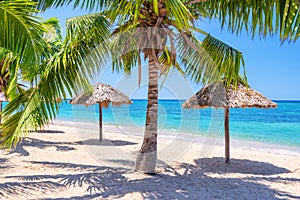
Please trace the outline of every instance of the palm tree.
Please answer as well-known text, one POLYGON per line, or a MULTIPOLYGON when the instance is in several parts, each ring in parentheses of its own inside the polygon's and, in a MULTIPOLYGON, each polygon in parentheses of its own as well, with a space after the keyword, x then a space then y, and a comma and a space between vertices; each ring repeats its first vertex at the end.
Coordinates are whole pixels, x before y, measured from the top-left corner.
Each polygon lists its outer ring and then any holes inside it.
POLYGON ((0 92, 3 92, 8 99, 12 99, 20 92, 25 85, 17 82, 22 76, 21 81, 29 81, 30 84, 34 84, 32 79, 35 75, 34 74, 41 62, 51 56, 55 49, 51 49, 59 45, 54 43, 61 38, 59 30, 59 22, 56 18, 52 18, 45 21, 35 16, 33 16, 39 12, 36 8, 36 3, 32 1, 0 1, 0 14, 1 18, 0 25, 1 30, 0 39, 0 92))
MULTIPOLYGON (((40 64, 44 58, 49 57, 50 53, 49 43, 45 40, 44 35, 46 32, 46 28, 56 23, 57 25, 57 20, 52 19, 45 22, 34 16, 33 15, 38 13, 35 2, 30 1, 0 1, 0 27, 1 31, 0 36, 0 67, 1 71, 0 76, 0 92, 4 93, 7 99, 13 100, 18 95, 23 94, 24 89, 22 88, 23 84, 19 83, 20 75, 27 76, 26 74, 40 64)), ((1 136, 2 138, 2 131, 1 136)))
POLYGON ((0 26, 1 31, 0 38, 0 67, 1 71, 0 78, 1 79, 0 84, 1 92, 5 92, 6 96, 12 99, 16 92, 15 90, 17 85, 16 83, 19 70, 27 71, 24 68, 35 65, 40 62, 41 56, 38 55, 47 56, 47 44, 43 38, 44 28, 41 22, 31 14, 39 12, 35 8, 35 2, 26 1, 0 1, 0 19, 1 17, 0 26))
MULTIPOLYGON (((4 77, 6 81, 4 86, 7 86, 5 92, 9 95, 11 102, 3 109, 3 124, 1 124, 0 142, 2 147, 11 147, 19 142, 23 135, 30 130, 35 130, 50 122, 56 115, 58 111, 58 103, 56 100, 60 98, 66 98, 67 93, 73 95, 76 90, 83 89, 88 90, 90 86, 87 80, 96 70, 99 62, 88 59, 86 55, 93 50, 93 55, 95 60, 103 60, 93 48, 109 35, 107 21, 97 14, 84 17, 85 22, 89 22, 82 28, 70 19, 68 23, 69 30, 76 33, 71 36, 67 33, 66 39, 62 40, 59 32, 58 21, 54 19, 43 21, 35 15, 39 12, 36 8, 36 3, 32 1, 0 1, 0 27, 2 28, 0 34, 0 56, 2 67, 6 67, 0 72, 7 72, 4 77), (18 79, 30 82, 31 89, 15 91, 19 84, 12 84, 17 82, 18 79)), ((105 51, 105 47, 98 51, 105 51)))
MULTIPOLYGON (((207 83, 225 76, 228 86, 232 83, 237 85, 240 68, 245 66, 242 53, 194 26, 194 20, 201 18, 220 19, 223 28, 227 26, 233 33, 239 34, 244 29, 254 36, 258 34, 264 37, 269 34, 279 33, 281 41, 297 41, 300 32, 299 25, 300 18, 299 11, 299 0, 290 0, 241 1, 193 0, 122 0, 118 1, 108 0, 88 0, 86 1, 74 1, 74 7, 80 7, 91 11, 93 10, 106 17, 112 26, 118 26, 112 33, 122 35, 109 41, 114 55, 120 58, 112 61, 114 70, 122 70, 126 73, 130 73, 131 69, 136 66, 141 70, 141 54, 148 63, 149 78, 148 87, 148 100, 144 140, 136 161, 136 169, 145 172, 151 173, 155 170, 157 151, 157 114, 158 92, 158 79, 160 74, 167 74, 171 68, 178 69, 180 73, 190 76, 197 82, 207 83), (205 35, 205 39, 201 42, 194 36, 196 32, 205 35), (136 47, 129 51, 129 45, 136 47)), ((56 7, 69 4, 72 0, 42 0, 39 7, 45 9, 52 6, 56 7)), ((83 17, 73 19, 83 26, 88 25, 83 17)), ((85 47, 92 44, 80 43, 85 47)), ((73 36, 77 32, 72 32, 69 36, 73 36)))

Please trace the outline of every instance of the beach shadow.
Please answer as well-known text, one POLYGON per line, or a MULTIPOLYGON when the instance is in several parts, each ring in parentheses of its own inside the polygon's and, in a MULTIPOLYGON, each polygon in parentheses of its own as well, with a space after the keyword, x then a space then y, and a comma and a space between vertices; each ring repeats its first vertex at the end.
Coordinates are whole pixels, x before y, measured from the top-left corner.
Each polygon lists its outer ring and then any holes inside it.
MULTIPOLYGON (((105 188, 115 189, 118 185, 113 186, 115 182, 119 181, 123 183, 127 183, 127 179, 122 175, 129 170, 120 168, 114 168, 92 165, 85 165, 69 163, 53 162, 29 162, 36 165, 46 165, 50 167, 77 170, 83 173, 68 174, 38 175, 16 176, 6 176, 5 179, 17 179, 17 182, 8 182, 0 185, 0 197, 19 195, 23 195, 27 193, 32 189, 29 187, 34 187, 34 192, 42 188, 45 190, 54 190, 63 187, 65 188, 78 186, 81 187, 86 187, 86 191, 89 196, 96 192, 105 188)), ((54 198, 57 199, 62 199, 60 198, 54 198)))
POLYGON ((3 197, 9 199, 18 199, 19 194, 20 195, 24 195, 29 197, 30 195, 34 195, 33 193, 37 191, 42 191, 55 192, 58 188, 63 187, 64 187, 64 185, 56 182, 48 181, 43 181, 35 182, 29 181, 31 182, 10 182, 0 183, 0 200, 2 196, 3 197))
POLYGON ((119 140, 109 140, 105 139, 101 142, 100 143, 99 139, 90 139, 86 140, 83 141, 77 142, 79 144, 87 145, 104 146, 119 146, 134 145, 138 143, 136 143, 127 141, 119 140))
POLYGON ((164 175, 154 176, 136 180, 128 180, 121 174, 114 171, 107 171, 103 174, 99 173, 93 173, 79 174, 72 176, 65 177, 62 181, 65 186, 87 184, 87 190, 88 194, 80 196, 74 196, 67 198, 47 198, 48 200, 53 199, 75 199, 108 198, 112 196, 117 199, 123 197, 127 194, 139 192, 144 199, 258 199, 272 199, 292 198, 296 199, 300 197, 271 189, 264 185, 251 182, 246 182, 241 179, 235 178, 227 178, 225 179, 205 177, 177 176, 164 175))
POLYGON ((67 142, 55 142, 47 141, 31 138, 24 138, 22 142, 21 142, 13 149, 9 152, 11 154, 16 153, 21 155, 22 156, 28 156, 31 154, 24 148, 27 147, 34 147, 38 148, 43 149, 50 147, 56 147, 56 150, 59 151, 68 151, 75 150, 75 148, 73 147, 68 146, 71 145, 77 145, 77 143, 67 142))
MULTIPOLYGON (((85 171, 72 174, 44 175, 21 176, 7 177, 5 178, 16 178, 21 181, 31 181, 39 188, 46 182, 50 180, 55 181, 60 188, 62 184, 64 188, 73 187, 86 187, 86 194, 64 198, 57 197, 55 198, 43 198, 46 199, 83 199, 102 198, 102 199, 114 197, 116 199, 124 197, 128 194, 135 193, 139 193, 143 199, 284 199, 286 198, 299 199, 299 196, 273 189, 268 186, 258 182, 249 181, 249 178, 233 178, 211 177, 207 175, 197 166, 182 163, 182 166, 188 166, 183 174, 176 173, 166 174, 160 174, 153 176, 136 173, 142 177, 138 179, 130 179, 126 178, 131 172, 123 168, 113 168, 105 166, 84 165, 71 163, 43 162, 32 162, 32 164, 41 165, 39 164, 65 168, 80 169, 85 171), (40 186, 40 181, 42 181, 40 186)), ((280 177, 272 177, 272 181, 290 181, 285 184, 295 184, 295 181, 300 181, 299 179, 291 180, 285 180, 280 177)))
POLYGON ((0 166, 4 164, 10 160, 6 158, 0 158, 0 166))
POLYGON ((132 167, 132 170, 135 165, 135 161, 127 160, 115 159, 113 160, 107 160, 107 161, 112 163, 119 164, 125 167, 125 166, 130 167, 132 167))
POLYGON ((274 165, 270 163, 250 160, 244 159, 236 159, 232 158, 230 161, 230 164, 226 164, 223 157, 215 157, 211 158, 202 158, 195 160, 194 160, 198 168, 199 166, 203 172, 209 172, 221 174, 226 173, 240 173, 244 174, 261 175, 272 175, 285 173, 289 173, 291 171, 290 170, 280 167, 274 165))
POLYGON ((3 169, 11 168, 12 166, 8 164, 9 160, 9 159, 4 158, 0 158, 0 170, 3 169))
POLYGON ((39 130, 35 131, 31 131, 33 132, 40 133, 55 134, 58 133, 56 134, 66 133, 64 131, 56 130, 39 130))
POLYGON ((26 161, 26 162, 37 165, 44 165, 55 168, 60 168, 67 169, 83 171, 82 170, 94 171, 98 169, 100 167, 96 165, 86 165, 70 163, 58 162, 39 161, 26 161))

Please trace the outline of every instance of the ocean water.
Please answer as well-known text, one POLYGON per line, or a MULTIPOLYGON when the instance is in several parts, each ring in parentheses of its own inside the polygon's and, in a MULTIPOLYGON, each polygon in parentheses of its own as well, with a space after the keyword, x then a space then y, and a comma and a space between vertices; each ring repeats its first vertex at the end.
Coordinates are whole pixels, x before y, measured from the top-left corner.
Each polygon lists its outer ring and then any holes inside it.
MULTIPOLYGON (((241 139, 270 144, 277 144, 294 147, 300 147, 300 101, 276 101, 278 107, 274 109, 260 109, 256 108, 238 109, 230 109, 230 134, 232 139, 241 139)), ((159 132, 165 132, 188 133, 204 135, 217 136, 223 133, 224 125, 224 110, 211 108, 187 110, 181 107, 184 101, 178 100, 159 100, 159 132)), ((103 124, 112 125, 116 125, 120 127, 131 127, 141 131, 144 127, 147 103, 147 100, 133 100, 133 104, 129 105, 115 106, 110 106, 103 110, 103 124)), ((97 104, 86 107, 82 105, 71 105, 66 101, 61 104, 59 114, 57 119, 63 121, 68 121, 98 124, 99 114, 98 110, 99 108, 97 104)))

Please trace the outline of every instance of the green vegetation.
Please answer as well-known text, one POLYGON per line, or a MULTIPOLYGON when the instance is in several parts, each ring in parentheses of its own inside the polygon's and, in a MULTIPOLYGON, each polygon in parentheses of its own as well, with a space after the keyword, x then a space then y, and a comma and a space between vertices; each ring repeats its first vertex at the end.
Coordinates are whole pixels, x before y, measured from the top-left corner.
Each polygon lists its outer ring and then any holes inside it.
MULTIPOLYGON (((10 147, 17 144, 24 135, 30 130, 35 130, 50 122, 57 114, 59 102, 57 100, 61 98, 66 98, 67 94, 74 95, 76 91, 82 88, 88 90, 90 86, 87 80, 97 70, 99 62, 95 62, 90 59, 85 59, 92 49, 97 41, 102 41, 109 36, 108 23, 102 16, 95 15, 84 18, 89 24, 76 31, 71 19, 68 24, 70 31, 76 32, 75 34, 68 32, 64 41, 61 37, 57 19, 51 19, 44 22, 34 16, 39 12, 36 9, 36 3, 29 1, 0 1, 0 13, 2 21, 0 22, 1 30, 4 30, 0 33, 1 61, 1 78, 6 80, 6 84, 2 86, 2 90, 11 101, 5 108, 2 113, 3 124, 1 124, 1 146, 10 147), (28 82, 30 86, 21 89, 17 81, 28 82), (88 42, 87 37, 92 40, 88 42)), ((97 52, 93 51, 94 60, 102 60, 97 57, 97 52)))

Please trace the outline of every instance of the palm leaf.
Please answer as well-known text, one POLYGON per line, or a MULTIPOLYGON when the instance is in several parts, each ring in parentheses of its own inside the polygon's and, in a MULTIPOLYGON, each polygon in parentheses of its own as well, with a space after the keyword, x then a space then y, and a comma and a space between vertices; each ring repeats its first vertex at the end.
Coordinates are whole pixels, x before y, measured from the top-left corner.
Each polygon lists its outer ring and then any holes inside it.
POLYGON ((119 1, 112 1, 111 5, 109 6, 105 12, 108 19, 109 17, 111 24, 115 24, 116 20, 118 21, 118 27, 125 25, 130 21, 131 21, 131 25, 135 25, 139 16, 140 10, 142 6, 142 3, 146 1, 143 0, 123 0, 119 1))
POLYGON ((176 57, 176 53, 171 51, 167 46, 164 50, 159 57, 159 62, 161 65, 162 66, 161 69, 166 76, 170 73, 171 69, 178 71, 183 77, 185 77, 185 73, 183 69, 181 67, 179 62, 178 64, 176 57))
POLYGON ((13 1, 0 1, 0 28, 1 32, 0 37, 0 47, 8 50, 16 54, 22 58, 22 62, 27 65, 40 62, 40 55, 48 55, 49 49, 47 49, 47 42, 43 38, 44 27, 42 25, 39 18, 32 16, 38 12, 35 8, 36 3, 30 1, 18 0, 13 1), (19 40, 16 43, 16 37, 19 40))
POLYGON ((257 1, 247 0, 243 1, 235 0, 226 0, 222 1, 216 0, 208 0, 210 1, 198 2, 193 5, 194 13, 197 13, 196 7, 202 10, 206 8, 206 17, 219 19, 223 27, 227 27, 231 32, 238 34, 244 29, 250 33, 253 37, 258 34, 263 37, 277 33, 279 34, 281 40, 296 41, 300 34, 299 28, 300 24, 300 0, 271 0, 257 1))
POLYGON ((129 74, 132 68, 136 66, 137 66, 138 62, 139 48, 139 42, 141 38, 140 38, 142 34, 139 34, 139 30, 135 29, 130 29, 125 31, 122 29, 120 29, 120 33, 113 36, 109 42, 111 56, 112 66, 113 71, 117 71, 118 72, 122 70, 123 71, 127 74, 129 74))
POLYGON ((176 49, 178 60, 179 58, 181 62, 184 66, 186 75, 191 77, 195 82, 205 82, 207 81, 202 78, 204 78, 208 80, 213 80, 217 79, 216 74, 210 73, 208 72, 212 72, 216 67, 214 62, 206 51, 202 48, 201 43, 198 39, 191 35, 187 35, 184 37, 180 35, 176 37, 176 49), (193 43, 196 48, 194 48, 188 43, 193 43), (203 77, 204 73, 210 75, 206 77, 203 77), (187 38, 188 36, 188 40, 187 42, 187 38))
POLYGON ((170 1, 165 1, 165 5, 170 17, 169 18, 169 19, 173 19, 174 23, 174 26, 179 30, 189 30, 187 29, 191 27, 193 21, 193 17, 189 10, 187 8, 183 3, 181 0, 168 0, 170 1))
MULTIPOLYGON (((177 38, 177 51, 180 58, 185 67, 185 73, 190 76, 196 82, 201 82, 207 84, 215 81, 225 77, 227 83, 232 83, 235 85, 237 85, 239 79, 239 75, 241 66, 244 67, 244 63, 242 54, 237 50, 233 48, 219 40, 209 35, 201 42, 192 35, 182 34, 183 35, 177 38)), ((227 85, 229 88, 230 84, 227 85)))
POLYGON ((86 0, 82 1, 66 0, 42 0, 38 1, 38 9, 45 10, 48 8, 53 7, 60 7, 70 5, 70 4, 73 5, 73 8, 80 8, 89 11, 98 11, 108 7, 108 6, 111 2, 115 2, 112 0, 86 0))
POLYGON ((245 66, 243 57, 241 52, 235 49, 223 42, 209 35, 202 41, 202 46, 205 50, 211 57, 214 61, 217 67, 218 67, 219 73, 222 77, 225 77, 226 85, 226 87, 230 87, 230 83, 237 87, 239 80, 240 69, 242 66, 244 71, 245 70, 245 66))

